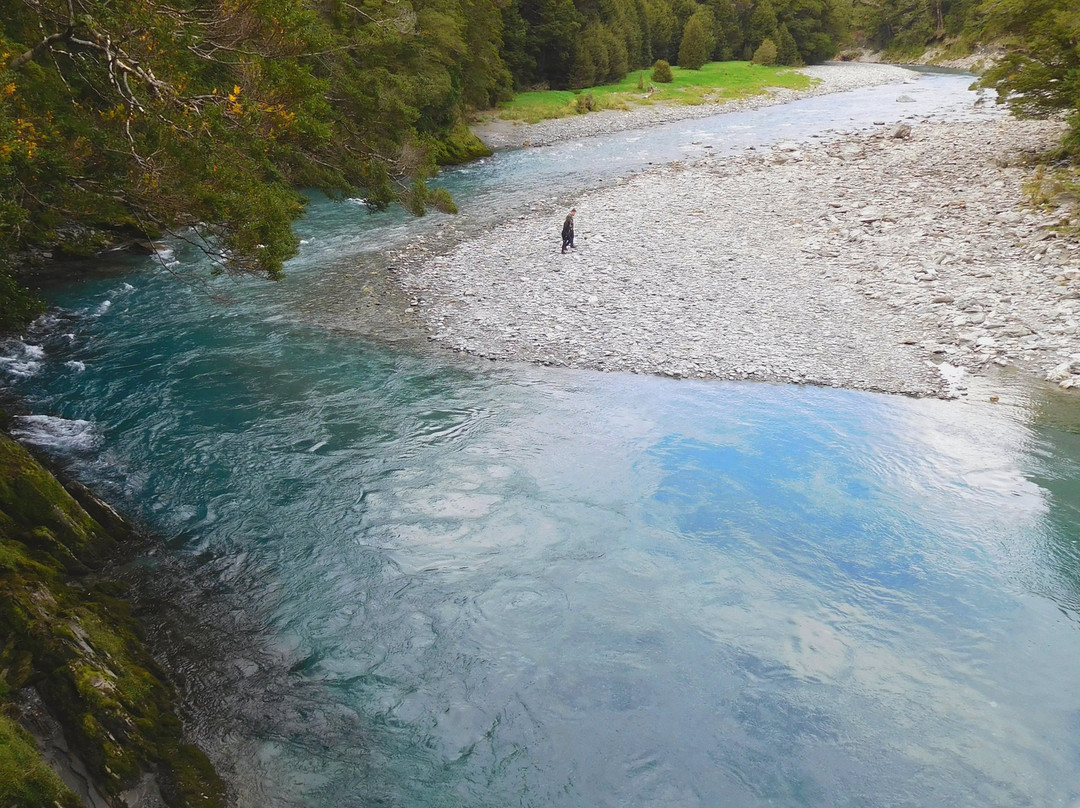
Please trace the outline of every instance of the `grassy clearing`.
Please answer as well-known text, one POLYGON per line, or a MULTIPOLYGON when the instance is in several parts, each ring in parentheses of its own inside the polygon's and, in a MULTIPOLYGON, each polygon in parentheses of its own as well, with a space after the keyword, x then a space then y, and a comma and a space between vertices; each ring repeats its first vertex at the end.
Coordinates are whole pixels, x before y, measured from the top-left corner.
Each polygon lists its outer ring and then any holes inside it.
POLYGON ((586 111, 579 99, 592 94, 592 109, 629 109, 634 106, 657 103, 695 105, 705 103, 716 103, 764 93, 768 88, 777 87, 804 89, 811 85, 811 79, 788 68, 763 66, 740 62, 710 62, 697 71, 672 67, 673 81, 666 84, 652 83, 649 68, 632 72, 620 83, 595 87, 577 91, 536 91, 520 93, 512 100, 499 104, 497 115, 502 119, 524 121, 530 124, 545 119, 565 117, 586 111))

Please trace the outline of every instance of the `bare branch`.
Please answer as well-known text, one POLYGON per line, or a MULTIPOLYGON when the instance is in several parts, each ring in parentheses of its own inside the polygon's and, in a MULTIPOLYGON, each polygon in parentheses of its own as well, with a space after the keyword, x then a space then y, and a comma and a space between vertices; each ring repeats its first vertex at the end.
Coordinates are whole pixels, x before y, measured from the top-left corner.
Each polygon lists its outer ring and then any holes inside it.
POLYGON ((17 70, 33 59, 44 50, 51 47, 54 43, 65 40, 71 35, 73 29, 69 28, 64 32, 55 33, 50 35, 22 54, 11 60, 8 65, 8 69, 13 70, 17 70))
POLYGON ((412 9, 402 9, 396 17, 381 19, 374 16, 354 5, 344 1, 343 5, 364 17, 377 26, 389 30, 393 30, 401 34, 407 34, 415 31, 417 19, 416 14, 412 9))

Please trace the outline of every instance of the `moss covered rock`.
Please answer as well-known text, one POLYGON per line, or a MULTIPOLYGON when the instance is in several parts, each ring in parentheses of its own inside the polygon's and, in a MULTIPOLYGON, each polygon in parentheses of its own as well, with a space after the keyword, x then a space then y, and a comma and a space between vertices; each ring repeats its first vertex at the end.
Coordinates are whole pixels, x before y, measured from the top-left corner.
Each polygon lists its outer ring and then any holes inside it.
POLYGON ((72 808, 80 804, 78 799, 49 767, 41 757, 33 738, 12 719, 0 712, 0 805, 12 808, 37 808, 50 805, 72 808))
MULTIPOLYGON (((57 481, 19 445, 0 434, 0 715, 7 705, 7 692, 34 686, 106 797, 115 800, 149 771, 155 772, 163 795, 171 806, 224 806, 226 789, 201 751, 184 742, 180 723, 175 713, 175 691, 142 644, 140 628, 126 602, 116 596, 117 585, 91 575, 116 547, 117 542, 57 481)), ((5 748, 22 757, 26 740, 14 731, 0 736, 0 767, 5 748)), ((116 512, 93 498, 114 530, 126 535, 128 529, 116 512)), ((48 777, 25 782, 19 789, 46 788, 48 777)))
POLYGON ((57 562, 68 572, 83 572, 103 559, 115 549, 115 542, 86 512, 46 469, 36 462, 22 446, 7 438, 0 439, 0 528, 5 538, 20 543, 30 557, 57 562))
POLYGON ((464 123, 457 123, 449 133, 437 140, 433 139, 431 143, 436 164, 442 166, 457 165, 485 157, 491 156, 492 152, 483 143, 464 123))

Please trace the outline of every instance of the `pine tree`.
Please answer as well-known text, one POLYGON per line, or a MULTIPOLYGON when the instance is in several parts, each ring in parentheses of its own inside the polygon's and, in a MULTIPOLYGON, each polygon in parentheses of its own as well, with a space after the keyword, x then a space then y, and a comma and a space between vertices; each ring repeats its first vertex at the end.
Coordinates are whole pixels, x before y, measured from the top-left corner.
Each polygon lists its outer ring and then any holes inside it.
POLYGON ((1025 116, 1040 116, 1066 110, 1070 130, 1064 141, 1066 149, 1075 156, 1080 156, 1080 46, 1080 9, 1070 0, 1004 0, 993 5, 984 4, 983 11, 988 14, 987 34, 1011 35, 1012 49, 1006 56, 984 73, 980 84, 997 89, 999 102, 1008 104, 1015 113, 1025 116))
POLYGON ((750 46, 756 50, 766 38, 774 38, 778 23, 776 13, 770 0, 760 0, 754 7, 750 17, 748 34, 747 38, 750 46))
POLYGON ((786 0, 786 4, 778 8, 777 14, 780 21, 786 24, 795 41, 801 58, 808 63, 819 63, 833 57, 837 51, 836 43, 843 40, 847 34, 841 22, 841 16, 837 10, 838 0, 786 0))
POLYGON ((707 62, 715 44, 712 35, 713 22, 711 13, 703 9, 689 18, 684 29, 678 57, 678 65, 683 68, 695 70, 699 69, 707 62))
POLYGON ((713 12, 714 24, 713 35, 716 42, 713 52, 713 58, 718 61, 727 61, 735 58, 741 51, 743 33, 739 23, 738 13, 732 0, 707 0, 706 7, 713 12))
POLYGON ((754 64, 769 66, 777 64, 777 47, 771 39, 766 38, 754 53, 752 60, 754 64))
POLYGON ((777 31, 777 63, 781 65, 793 66, 802 64, 802 60, 799 53, 797 46, 793 37, 785 24, 780 24, 777 31))

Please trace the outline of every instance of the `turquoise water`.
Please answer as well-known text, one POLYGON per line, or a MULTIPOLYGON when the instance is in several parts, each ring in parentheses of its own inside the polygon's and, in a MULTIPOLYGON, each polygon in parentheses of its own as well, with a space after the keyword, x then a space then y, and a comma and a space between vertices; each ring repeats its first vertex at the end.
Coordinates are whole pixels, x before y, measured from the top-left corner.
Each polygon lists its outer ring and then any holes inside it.
POLYGON ((304 234, 310 246, 284 284, 219 282, 231 305, 162 273, 120 265, 114 276, 55 289, 55 312, 4 348, 0 374, 37 414, 16 420, 19 431, 154 529, 161 541, 138 566, 162 591, 157 610, 202 608, 190 621, 214 629, 201 654, 179 650, 172 659, 198 712, 195 732, 234 774, 244 806, 1071 806, 1080 792, 1080 439, 1074 403, 1011 387, 1001 400, 928 401, 853 392, 756 384, 700 383, 475 362, 318 329, 294 314, 328 257, 346 266, 439 223, 375 217, 348 248, 347 208, 317 206, 304 234))

